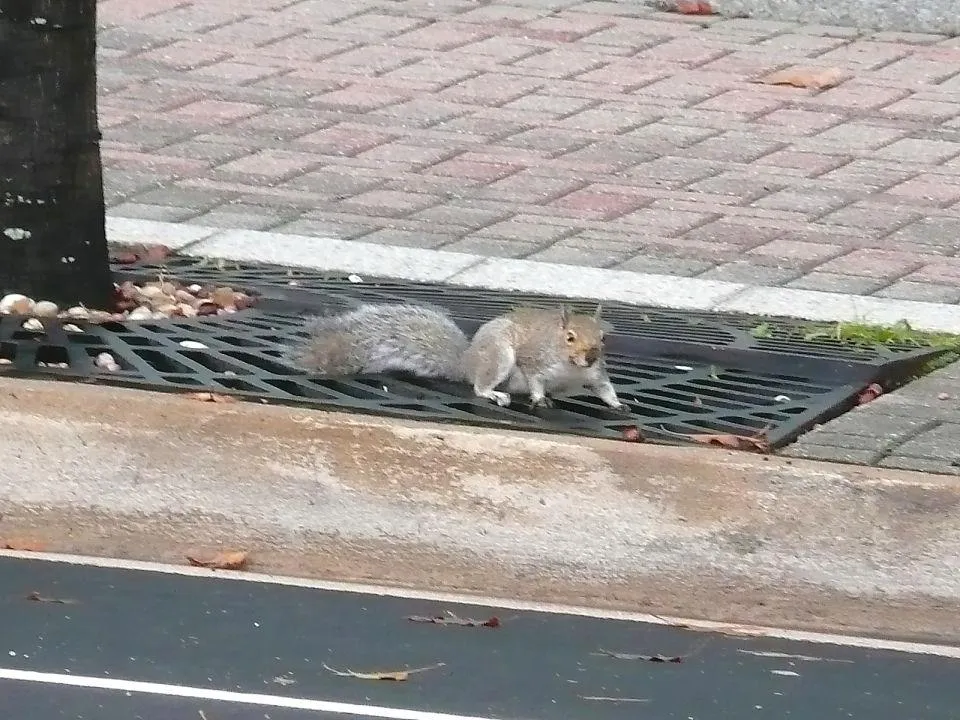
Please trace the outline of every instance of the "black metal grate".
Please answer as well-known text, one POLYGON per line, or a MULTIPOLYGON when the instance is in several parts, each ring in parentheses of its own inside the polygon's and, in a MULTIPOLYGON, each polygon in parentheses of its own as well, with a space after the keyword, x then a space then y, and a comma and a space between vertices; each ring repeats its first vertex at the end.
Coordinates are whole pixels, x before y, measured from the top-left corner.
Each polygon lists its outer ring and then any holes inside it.
MULTIPOLYGON (((443 422, 453 422, 620 438, 624 430, 636 425, 648 438, 683 443, 677 435, 708 432, 753 435, 764 429, 773 447, 786 444, 812 425, 844 412, 866 383, 891 380, 931 355, 929 348, 899 347, 862 348, 824 339, 804 341, 790 323, 774 323, 761 339, 751 335, 757 319, 636 307, 617 303, 605 305, 604 314, 616 327, 609 343, 608 366, 619 396, 631 408, 631 416, 615 413, 591 396, 557 398, 554 409, 531 411, 521 396, 507 409, 473 396, 469 387, 396 375, 331 379, 308 376, 287 364, 284 349, 302 334, 302 315, 345 307, 357 300, 420 300, 447 307, 466 330, 518 304, 556 304, 556 298, 445 286, 384 281, 359 283, 295 269, 246 265, 218 268, 190 258, 173 258, 161 271, 187 282, 227 284, 258 293, 263 298, 255 309, 231 315, 153 322, 116 322, 97 326, 82 324, 83 333, 67 332, 59 322, 45 322, 43 332, 26 332, 14 318, 0 318, 0 355, 10 373, 92 378, 106 383, 171 391, 208 391, 273 402, 443 422), (102 352, 110 353, 121 367, 116 373, 97 368, 93 359, 102 352)), ((116 267, 117 279, 148 277, 162 268, 144 265, 116 267)), ((573 300, 574 307, 591 308, 591 302, 573 300)))

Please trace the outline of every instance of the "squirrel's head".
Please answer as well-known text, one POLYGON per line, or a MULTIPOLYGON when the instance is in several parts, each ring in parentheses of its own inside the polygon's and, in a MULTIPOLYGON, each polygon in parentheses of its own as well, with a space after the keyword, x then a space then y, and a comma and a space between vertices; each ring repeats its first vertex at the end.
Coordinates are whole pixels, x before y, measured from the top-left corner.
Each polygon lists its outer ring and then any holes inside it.
POLYGON ((574 365, 585 368, 593 366, 602 358, 603 354, 605 334, 612 330, 612 326, 601 319, 601 306, 598 305, 594 315, 576 314, 572 313, 568 307, 562 306, 561 313, 562 341, 565 346, 569 360, 574 365))

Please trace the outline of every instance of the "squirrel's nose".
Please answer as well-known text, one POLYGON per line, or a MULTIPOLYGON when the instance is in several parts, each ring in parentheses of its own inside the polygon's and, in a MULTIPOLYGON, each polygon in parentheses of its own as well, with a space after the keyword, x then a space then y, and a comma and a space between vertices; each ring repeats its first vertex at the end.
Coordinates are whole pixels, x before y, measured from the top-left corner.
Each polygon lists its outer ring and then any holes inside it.
POLYGON ((593 365, 598 361, 600 354, 599 348, 590 348, 585 352, 584 357, 588 365, 593 365))

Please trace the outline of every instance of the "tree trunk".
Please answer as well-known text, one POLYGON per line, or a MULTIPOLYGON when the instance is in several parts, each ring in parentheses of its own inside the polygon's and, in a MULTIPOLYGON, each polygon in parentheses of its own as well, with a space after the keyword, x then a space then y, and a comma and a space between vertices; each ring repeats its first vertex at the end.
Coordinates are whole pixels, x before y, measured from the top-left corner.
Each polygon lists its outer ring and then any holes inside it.
POLYGON ((108 309, 112 288, 105 231, 105 217, 96 94, 96 0, 0 0, 0 292, 20 292, 36 300, 50 300, 66 307, 81 303, 93 308, 108 309))

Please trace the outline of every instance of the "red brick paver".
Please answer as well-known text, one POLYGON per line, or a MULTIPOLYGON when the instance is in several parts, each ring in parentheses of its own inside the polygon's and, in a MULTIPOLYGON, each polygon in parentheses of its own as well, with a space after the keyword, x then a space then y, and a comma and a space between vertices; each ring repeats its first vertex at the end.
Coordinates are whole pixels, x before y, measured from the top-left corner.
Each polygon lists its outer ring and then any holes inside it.
POLYGON ((785 23, 658 13, 634 3, 568 0, 202 0, 101 0, 100 101, 110 213, 129 217, 204 222, 542 260, 946 302, 960 299, 960 49, 948 38, 890 33, 863 35, 848 28, 800 27, 785 23), (839 68, 847 79, 824 91, 768 86, 753 81, 767 72, 798 65, 839 68))

